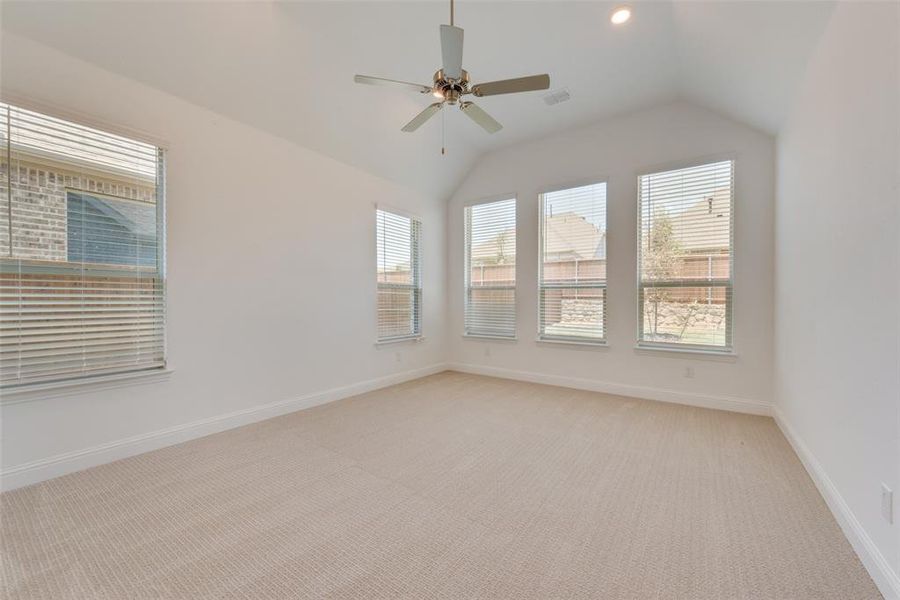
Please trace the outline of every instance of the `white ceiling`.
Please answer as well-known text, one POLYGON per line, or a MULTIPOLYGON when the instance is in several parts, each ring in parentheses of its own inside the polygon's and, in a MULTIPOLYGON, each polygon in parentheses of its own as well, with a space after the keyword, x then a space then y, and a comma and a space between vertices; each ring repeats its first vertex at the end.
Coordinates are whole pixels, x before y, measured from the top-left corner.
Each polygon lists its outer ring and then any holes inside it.
POLYGON ((612 27, 607 17, 615 2, 458 2, 455 23, 465 29, 464 66, 476 82, 548 72, 552 89, 569 88, 571 101, 547 107, 539 92, 479 99, 478 103, 506 127, 491 137, 457 111, 444 110, 448 155, 441 156, 441 114, 412 135, 399 129, 432 99, 414 92, 353 84, 355 73, 426 83, 440 64, 438 25, 448 21, 448 2, 257 2, 235 3, 163 2, 2 2, 2 27, 80 58, 400 183, 446 197, 482 153, 616 114, 683 97, 775 134, 785 116, 795 86, 834 6, 824 2, 634 2, 634 19, 623 27, 612 27))

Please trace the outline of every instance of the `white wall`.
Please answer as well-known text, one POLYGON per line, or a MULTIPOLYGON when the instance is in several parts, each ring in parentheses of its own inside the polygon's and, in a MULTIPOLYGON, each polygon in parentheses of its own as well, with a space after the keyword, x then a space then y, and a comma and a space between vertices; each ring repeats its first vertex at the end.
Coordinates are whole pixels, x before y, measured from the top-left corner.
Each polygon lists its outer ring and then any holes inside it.
MULTIPOLYGON (((4 470, 73 453, 197 421, 443 363, 445 204, 318 154, 16 36, 5 34, 2 41, 2 89, 119 126, 147 132, 168 142, 168 345, 170 362, 175 371, 169 381, 32 401, 2 406, 2 465, 4 470), (424 230, 424 342, 375 347, 375 202, 388 204, 422 216, 424 230)), ((98 461, 117 456, 116 452, 93 456, 98 461)), ((88 458, 70 464, 81 467, 92 461, 88 458)))
POLYGON ((839 3, 810 63, 789 118, 777 140, 778 165, 776 259, 776 387, 777 409, 786 430, 794 433, 801 456, 819 470, 820 485, 825 481, 825 494, 845 526, 857 522, 848 535, 866 561, 877 552, 894 572, 892 596, 886 590, 890 574, 876 578, 886 596, 900 598, 900 506, 894 498, 895 524, 891 526, 880 515, 880 484, 886 483, 900 496, 900 327, 897 319, 900 302, 898 244, 900 237, 900 71, 900 6, 896 3, 839 3))
POLYGON ((690 104, 677 103, 629 115, 487 155, 465 179, 448 205, 449 359, 454 363, 477 366, 477 370, 532 378, 638 396, 766 412, 771 403, 772 351, 774 143, 771 137, 690 104), (647 169, 726 154, 736 159, 735 298, 734 342, 737 356, 732 359, 636 350, 636 289, 637 175, 647 169), (608 348, 583 350, 570 346, 537 343, 538 191, 545 187, 593 179, 608 181, 608 348), (518 338, 517 342, 490 342, 463 338, 463 207, 466 202, 508 193, 518 194, 517 243, 517 306, 518 338), (694 379, 683 377, 686 366, 694 367, 694 379))

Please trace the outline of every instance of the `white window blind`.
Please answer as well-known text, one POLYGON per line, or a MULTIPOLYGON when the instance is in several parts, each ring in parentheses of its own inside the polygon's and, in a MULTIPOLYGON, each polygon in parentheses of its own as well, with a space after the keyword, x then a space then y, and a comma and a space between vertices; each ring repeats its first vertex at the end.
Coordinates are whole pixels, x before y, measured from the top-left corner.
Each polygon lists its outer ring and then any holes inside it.
POLYGON ((6 104, 0 104, 0 311, 0 383, 5 391, 32 384, 159 368, 165 365, 164 318, 164 151, 154 146, 6 104))
POLYGON ((543 193, 540 197, 541 215, 540 241, 539 308, 539 335, 541 339, 588 342, 603 342, 605 337, 606 307, 606 186, 604 182, 595 184, 543 193))
POLYGON ((732 347, 733 261, 733 194, 734 164, 731 160, 644 175, 639 178, 639 342, 645 345, 685 347, 729 351, 732 347))
POLYGON ((421 336, 421 268, 420 261, 421 225, 418 220, 382 209, 376 209, 377 276, 377 341, 388 341, 421 336))
POLYGON ((465 207, 465 284, 466 288, 465 311, 465 335, 512 338, 516 335, 515 302, 516 270, 516 201, 514 198, 469 206, 465 207))

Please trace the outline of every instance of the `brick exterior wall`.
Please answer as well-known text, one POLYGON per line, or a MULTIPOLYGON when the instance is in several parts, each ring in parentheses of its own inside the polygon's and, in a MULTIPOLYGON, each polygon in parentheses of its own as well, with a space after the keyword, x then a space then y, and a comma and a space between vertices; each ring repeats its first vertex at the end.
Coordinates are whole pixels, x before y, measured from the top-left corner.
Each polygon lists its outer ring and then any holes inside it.
POLYGON ((155 186, 126 181, 113 175, 79 173, 63 166, 37 160, 26 160, 14 159, 11 168, 5 159, 0 164, 0 244, 0 257, 8 259, 10 242, 9 227, 10 216, 7 181, 12 192, 13 259, 21 259, 49 261, 67 261, 67 191, 72 190, 86 191, 119 198, 155 203, 155 186))

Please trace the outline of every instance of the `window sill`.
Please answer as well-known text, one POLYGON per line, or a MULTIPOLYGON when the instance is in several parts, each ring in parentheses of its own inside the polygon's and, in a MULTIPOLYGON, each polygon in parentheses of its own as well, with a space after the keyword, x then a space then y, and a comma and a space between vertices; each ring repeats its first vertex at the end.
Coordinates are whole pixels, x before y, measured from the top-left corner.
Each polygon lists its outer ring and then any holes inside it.
POLYGON ((377 347, 396 344, 403 343, 420 343, 426 340, 425 336, 408 336, 404 337, 382 340, 377 341, 373 344, 377 347))
POLYGON ((634 349, 636 354, 677 357, 680 356, 701 359, 715 360, 723 362, 736 362, 738 355, 732 350, 717 350, 697 348, 681 348, 651 345, 644 345, 638 344, 634 349))
POLYGON ((465 333, 461 335, 465 339, 476 341, 486 341, 509 342, 517 342, 518 340, 516 336, 511 337, 486 335, 472 334, 465 333))
POLYGON ((538 344, 560 345, 571 346, 581 349, 608 349, 609 346, 606 340, 596 341, 582 341, 566 339, 543 338, 539 337, 535 339, 538 344))
POLYGON ((0 404, 7 405, 30 401, 117 388, 128 387, 134 385, 155 383, 169 380, 174 370, 166 368, 123 373, 63 381, 27 385, 20 388, 0 391, 0 404))

